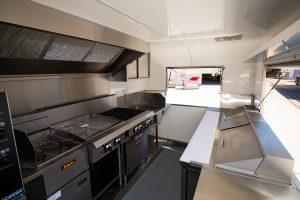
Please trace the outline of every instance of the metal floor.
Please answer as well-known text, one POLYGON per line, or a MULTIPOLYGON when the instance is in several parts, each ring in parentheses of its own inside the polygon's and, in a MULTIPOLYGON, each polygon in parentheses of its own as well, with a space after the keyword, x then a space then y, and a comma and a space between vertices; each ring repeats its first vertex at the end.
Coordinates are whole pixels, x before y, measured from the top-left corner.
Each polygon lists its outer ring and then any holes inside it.
POLYGON ((132 183, 128 185, 128 189, 124 193, 120 195, 117 199, 128 200, 172 200, 180 199, 181 185, 181 170, 179 160, 184 148, 180 147, 175 147, 171 146, 166 148, 162 148, 161 151, 153 160, 149 165, 136 180, 132 183))

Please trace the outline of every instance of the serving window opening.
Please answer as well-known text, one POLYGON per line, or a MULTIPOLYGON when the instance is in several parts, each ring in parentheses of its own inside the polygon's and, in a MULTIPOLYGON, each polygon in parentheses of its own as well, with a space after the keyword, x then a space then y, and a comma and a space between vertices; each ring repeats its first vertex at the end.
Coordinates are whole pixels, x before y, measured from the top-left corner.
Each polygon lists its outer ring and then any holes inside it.
POLYGON ((170 104, 188 105, 192 106, 215 107, 220 108, 220 96, 222 89, 222 76, 224 68, 225 67, 214 66, 210 67, 167 67, 166 74, 167 83, 166 81, 167 94, 166 101, 170 104))

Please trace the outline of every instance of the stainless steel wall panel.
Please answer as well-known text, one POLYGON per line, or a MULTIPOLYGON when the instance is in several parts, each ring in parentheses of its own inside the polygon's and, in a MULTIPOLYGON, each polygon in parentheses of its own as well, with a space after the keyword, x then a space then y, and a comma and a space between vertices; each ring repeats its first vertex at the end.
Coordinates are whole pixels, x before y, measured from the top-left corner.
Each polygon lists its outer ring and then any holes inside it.
POLYGON ((77 75, 66 75, 44 76, 13 77, 0 77, 0 88, 5 89, 8 93, 8 98, 10 102, 11 111, 13 116, 32 112, 48 107, 96 97, 97 96, 110 94, 110 80, 105 76, 94 74, 81 74, 77 75))
POLYGON ((49 117, 49 124, 55 124, 72 118, 77 117, 81 115, 89 113, 89 110, 90 106, 88 100, 87 102, 83 102, 75 104, 73 104, 61 107, 51 109, 47 110, 47 113, 49 117))
POLYGON ((91 100, 89 106, 90 106, 89 111, 90 113, 95 114, 100 113, 113 108, 116 107, 117 107, 117 99, 115 95, 111 96, 98 99, 91 100))
POLYGON ((49 116, 49 124, 53 125, 54 124, 67 120, 86 114, 97 114, 106 110, 116 107, 116 98, 113 94, 112 96, 105 97, 101 97, 97 99, 93 99, 88 101, 78 103, 60 107, 50 109, 46 111, 48 116, 49 116))
POLYGON ((221 94, 221 107, 224 108, 230 108, 232 109, 240 107, 246 105, 252 105, 254 103, 253 99, 254 99, 253 95, 249 95, 235 94, 221 94))

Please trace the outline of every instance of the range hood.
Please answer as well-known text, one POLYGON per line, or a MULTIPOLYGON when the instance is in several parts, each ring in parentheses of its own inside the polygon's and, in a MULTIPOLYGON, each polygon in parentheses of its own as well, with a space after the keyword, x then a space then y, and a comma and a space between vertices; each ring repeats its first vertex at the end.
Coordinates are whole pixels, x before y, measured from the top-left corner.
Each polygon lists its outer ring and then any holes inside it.
POLYGON ((295 34, 285 41, 283 40, 278 44, 272 47, 267 50, 267 58, 264 62, 264 64, 268 66, 277 65, 291 65, 300 64, 300 32, 295 34))
POLYGON ((144 54, 149 52, 149 42, 143 40, 127 34, 101 25, 94 22, 71 15, 45 6, 28 0, 0 0, 0 7, 0 75, 7 75, 38 74, 82 73, 106 73, 114 75, 119 72, 123 73, 125 66, 144 54))
POLYGON ((4 66, 0 70, 1 74, 37 74, 74 73, 116 73, 129 63, 143 55, 144 53, 131 50, 121 47, 93 41, 40 30, 30 28, 3 22, 0 22, 0 63, 4 66), (20 62, 25 66, 20 67, 20 62))
MULTIPOLYGON (((247 106, 231 111, 225 110, 225 113, 239 113, 240 116, 236 115, 227 120, 231 120, 236 121, 235 117, 243 117, 245 112, 249 121, 248 125, 244 119, 240 126, 236 126, 236 122, 233 122, 231 128, 226 124, 226 129, 220 131, 220 136, 216 159, 216 167, 225 170, 238 173, 273 182, 287 184, 291 184, 291 182, 293 171, 294 160, 271 129, 257 110, 251 106, 247 106)), ((224 119, 223 121, 220 123, 224 123, 224 119)))

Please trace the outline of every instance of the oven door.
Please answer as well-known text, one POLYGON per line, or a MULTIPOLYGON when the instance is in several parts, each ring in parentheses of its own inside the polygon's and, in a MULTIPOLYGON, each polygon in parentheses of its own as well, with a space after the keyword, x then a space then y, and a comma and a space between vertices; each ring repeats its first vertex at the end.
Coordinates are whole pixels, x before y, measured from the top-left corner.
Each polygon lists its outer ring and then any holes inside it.
POLYGON ((131 174, 139 165, 146 161, 147 156, 148 152, 148 134, 149 130, 148 128, 133 136, 127 141, 124 144, 124 172, 125 178, 131 174))

